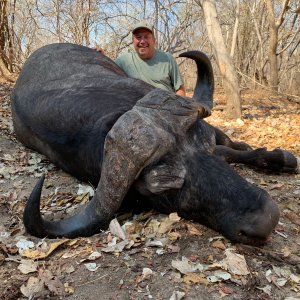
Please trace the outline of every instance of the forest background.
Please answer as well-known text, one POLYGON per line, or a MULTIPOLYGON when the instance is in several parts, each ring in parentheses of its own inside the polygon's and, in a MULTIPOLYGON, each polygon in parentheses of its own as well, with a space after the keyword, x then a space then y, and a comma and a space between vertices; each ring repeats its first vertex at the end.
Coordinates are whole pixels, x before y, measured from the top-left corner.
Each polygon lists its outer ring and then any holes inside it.
MULTIPOLYGON (((300 57, 299 53, 300 33, 299 19, 300 7, 298 0, 232 0, 228 1, 178 0, 125 0, 121 1, 107 0, 26 0, 22 1, 10 0, 0 0, 0 74, 6 78, 11 78, 11 74, 18 74, 29 55, 38 48, 49 43, 62 42, 69 42, 92 47, 100 46, 110 58, 114 59, 121 53, 129 50, 131 42, 131 28, 138 20, 147 19, 154 24, 158 49, 172 53, 176 58, 181 53, 188 50, 200 50, 208 55, 214 66, 216 87, 225 88, 227 100, 233 107, 232 116, 241 117, 239 94, 241 90, 262 88, 298 98, 300 94, 300 57), (233 71, 233 90, 226 91, 226 87, 228 76, 227 71, 233 71)), ((196 67, 192 60, 177 58, 187 89, 192 91, 196 78, 196 67)))

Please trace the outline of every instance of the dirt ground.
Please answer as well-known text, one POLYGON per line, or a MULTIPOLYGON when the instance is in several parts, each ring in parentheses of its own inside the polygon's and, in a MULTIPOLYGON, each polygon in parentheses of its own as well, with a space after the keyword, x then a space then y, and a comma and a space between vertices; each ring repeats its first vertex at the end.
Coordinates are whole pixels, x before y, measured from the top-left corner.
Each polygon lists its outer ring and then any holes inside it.
MULTIPOLYGON (((48 216, 69 214, 88 200, 87 187, 49 163, 46 158, 24 147, 14 138, 10 110, 10 92, 12 85, 0 84, 0 280, 0 299, 116 299, 171 299, 264 299, 300 299, 300 176, 295 174, 266 173, 240 165, 233 165, 234 169, 249 181, 267 190, 280 207, 281 214, 280 221, 268 243, 263 248, 232 243, 219 234, 197 223, 180 219, 175 213, 169 216, 161 215, 155 212, 145 212, 137 216, 123 215, 118 216, 118 220, 111 224, 110 231, 104 231, 92 237, 66 240, 37 239, 26 234, 22 222, 22 213, 27 198, 35 183, 42 173, 46 173, 46 182, 43 191, 42 212, 48 216)), ((212 124, 218 126, 235 139, 246 142, 256 147, 285 148, 300 157, 299 139, 300 133, 299 101, 282 97, 273 97, 265 93, 246 92, 243 96, 243 120, 226 121, 222 95, 216 95, 215 100, 217 104, 212 116, 207 120, 212 124)))

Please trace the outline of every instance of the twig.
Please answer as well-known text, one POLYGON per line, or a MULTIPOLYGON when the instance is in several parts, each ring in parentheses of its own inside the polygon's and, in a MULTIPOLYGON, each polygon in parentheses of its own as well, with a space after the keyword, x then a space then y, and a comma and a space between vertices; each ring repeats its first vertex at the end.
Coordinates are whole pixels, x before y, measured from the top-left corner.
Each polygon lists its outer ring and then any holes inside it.
POLYGON ((253 246, 248 245, 244 245, 240 244, 238 247, 241 251, 246 252, 250 252, 256 256, 258 256, 258 254, 259 252, 268 257, 282 263, 287 263, 291 265, 296 265, 300 264, 300 259, 291 259, 287 257, 283 256, 283 254, 279 252, 274 251, 261 248, 253 246))
POLYGON ((103 278, 107 276, 108 276, 108 274, 104 274, 106 275, 103 275, 93 280, 89 281, 86 282, 78 285, 75 285, 75 287, 79 287, 87 285, 103 278))
MULTIPOLYGON (((249 79, 254 82, 258 85, 267 90, 271 92, 275 92, 266 86, 260 83, 249 76, 239 71, 237 71, 239 74, 249 79)), ((295 100, 295 102, 300 103, 298 100, 296 100, 297 99, 300 99, 300 97, 296 95, 283 93, 281 92, 276 92, 277 94, 289 97, 291 97, 295 98, 295 100)))

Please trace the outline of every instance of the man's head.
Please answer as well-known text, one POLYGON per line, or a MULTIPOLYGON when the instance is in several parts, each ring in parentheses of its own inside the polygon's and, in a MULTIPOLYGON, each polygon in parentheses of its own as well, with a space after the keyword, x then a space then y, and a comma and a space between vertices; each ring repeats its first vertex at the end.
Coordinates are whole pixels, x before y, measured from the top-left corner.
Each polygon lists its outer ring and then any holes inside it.
POLYGON ((135 50, 138 54, 141 59, 150 59, 154 56, 155 52, 155 45, 156 41, 153 32, 153 28, 149 23, 145 21, 141 21, 134 26, 132 30, 133 40, 133 45, 135 50))

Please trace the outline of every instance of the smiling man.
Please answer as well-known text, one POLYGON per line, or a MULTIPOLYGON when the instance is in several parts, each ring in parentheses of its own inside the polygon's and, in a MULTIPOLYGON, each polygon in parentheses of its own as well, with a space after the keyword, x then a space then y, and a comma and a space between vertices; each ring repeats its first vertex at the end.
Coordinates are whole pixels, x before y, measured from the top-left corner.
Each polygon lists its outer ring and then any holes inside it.
POLYGON ((130 77, 140 79, 158 88, 175 92, 182 97, 186 95, 184 84, 177 63, 171 54, 160 50, 156 49, 156 40, 154 35, 153 28, 147 21, 141 21, 133 27, 132 32, 133 46, 135 51, 128 52, 121 55, 115 61, 125 72, 130 77))

